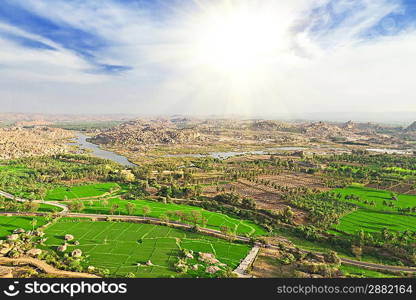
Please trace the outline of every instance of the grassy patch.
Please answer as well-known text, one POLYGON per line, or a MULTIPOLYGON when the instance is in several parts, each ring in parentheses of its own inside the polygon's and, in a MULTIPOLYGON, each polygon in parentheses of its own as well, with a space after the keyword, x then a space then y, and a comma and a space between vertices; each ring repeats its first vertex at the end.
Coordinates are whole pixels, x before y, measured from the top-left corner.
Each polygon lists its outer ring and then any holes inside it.
POLYGON ((395 194, 398 200, 396 201, 392 201, 395 206, 394 208, 389 207, 383 205, 384 200, 388 204, 392 199, 391 192, 383 190, 374 189, 356 185, 345 188, 332 190, 334 192, 339 193, 344 197, 340 200, 352 203, 361 207, 380 211, 393 212, 397 213, 397 208, 401 208, 416 207, 416 195, 395 194), (359 196, 363 201, 367 200, 368 202, 375 201, 375 206, 372 206, 359 201, 353 200, 348 200, 343 198, 347 195, 353 195, 359 196))
POLYGON ((43 225, 47 223, 46 222, 45 218, 41 217, 34 217, 12 216, 0 216, 0 238, 4 238, 8 235, 12 234, 13 230, 17 229, 18 228, 22 228, 25 230, 32 230, 32 225, 31 223, 33 219, 36 219, 37 221, 35 228, 43 225))
POLYGON ((220 239, 195 233, 188 232, 164 226, 159 226, 148 224, 143 224, 119 222, 95 222, 70 218, 64 218, 48 227, 45 231, 48 238, 47 244, 49 248, 55 250, 57 246, 63 244, 63 235, 68 234, 74 235, 76 240, 80 242, 79 246, 69 245, 67 252, 79 247, 87 256, 85 266, 91 265, 109 270, 112 276, 123 276, 130 272, 134 273, 138 277, 166 277, 179 275, 172 269, 181 248, 191 249, 195 252, 207 252, 215 254, 218 259, 232 268, 236 267, 249 251, 249 245, 231 243, 220 239), (155 266, 146 266, 145 264, 149 259, 155 266))
MULTIPOLYGON (((266 231, 261 226, 257 225, 250 221, 233 218, 224 214, 205 210, 201 208, 187 205, 171 204, 167 204, 159 202, 144 200, 131 200, 133 201, 122 200, 118 198, 108 199, 108 205, 104 206, 102 201, 93 201, 93 206, 86 205, 82 213, 101 214, 109 214, 112 205, 118 205, 119 208, 115 211, 115 214, 127 215, 126 205, 128 202, 135 204, 136 208, 134 214, 138 216, 143 216, 143 207, 147 205, 150 209, 150 213, 146 216, 158 218, 162 215, 166 215, 168 211, 181 211, 185 213, 189 213, 192 211, 199 211, 203 217, 207 219, 206 227, 214 229, 220 229, 221 226, 228 226, 233 231, 240 235, 265 235, 266 231)), ((178 216, 170 219, 173 220, 178 220, 178 216)))
POLYGON ((416 227, 416 217, 385 212, 379 212, 371 210, 364 209, 360 209, 341 218, 340 223, 334 226, 335 229, 351 234, 354 234, 362 230, 366 232, 381 232, 385 228, 386 228, 392 231, 401 231, 410 230, 414 231, 416 227))
POLYGON ((332 190, 342 195, 341 201, 353 203, 360 207, 359 209, 342 217, 339 224, 332 227, 338 230, 350 234, 354 234, 362 230, 366 232, 379 232, 385 228, 396 232, 408 230, 414 231, 416 227, 416 214, 403 214, 398 212, 397 208, 406 208, 416 206, 416 196, 412 195, 396 194, 397 200, 391 200, 391 193, 387 191, 368 188, 359 185, 355 185, 347 188, 332 190), (345 199, 345 195, 355 195, 360 197, 361 201, 345 199), (396 207, 393 208, 383 205, 383 202, 393 202, 396 207), (364 203, 364 201, 375 202, 374 206, 364 203))
POLYGON ((361 268, 356 266, 346 265, 341 265, 340 270, 345 276, 349 277, 353 277, 374 278, 394 278, 399 277, 391 274, 387 274, 371 270, 361 268))
POLYGON ((111 183, 98 183, 94 184, 82 185, 70 187, 58 187, 47 192, 45 200, 64 200, 65 198, 70 200, 73 199, 96 197, 103 195, 109 192, 113 188, 118 188, 118 184, 109 182, 111 183))

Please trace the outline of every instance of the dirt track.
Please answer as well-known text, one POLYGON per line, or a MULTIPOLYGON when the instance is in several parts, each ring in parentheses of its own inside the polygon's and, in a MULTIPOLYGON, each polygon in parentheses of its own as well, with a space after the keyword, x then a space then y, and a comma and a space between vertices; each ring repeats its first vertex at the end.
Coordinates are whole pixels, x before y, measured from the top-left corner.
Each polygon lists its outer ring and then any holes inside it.
POLYGON ((22 265, 32 265, 46 273, 49 274, 65 277, 76 278, 100 278, 100 277, 92 274, 86 273, 82 273, 67 271, 59 270, 50 265, 43 261, 34 258, 28 257, 16 258, 12 258, 0 257, 0 265, 8 264, 17 265, 15 264, 22 265))

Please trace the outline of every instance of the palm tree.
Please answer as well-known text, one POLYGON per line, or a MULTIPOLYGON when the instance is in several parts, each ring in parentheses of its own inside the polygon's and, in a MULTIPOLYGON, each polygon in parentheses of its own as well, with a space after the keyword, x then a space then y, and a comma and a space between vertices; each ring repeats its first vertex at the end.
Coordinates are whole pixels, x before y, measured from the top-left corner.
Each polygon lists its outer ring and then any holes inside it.
POLYGON ((146 218, 147 215, 151 212, 151 208, 148 206, 143 206, 142 209, 143 216, 146 218))
POLYGON ((32 226, 32 231, 34 231, 34 227, 36 226, 37 222, 38 221, 34 218, 33 218, 30 223, 32 226))

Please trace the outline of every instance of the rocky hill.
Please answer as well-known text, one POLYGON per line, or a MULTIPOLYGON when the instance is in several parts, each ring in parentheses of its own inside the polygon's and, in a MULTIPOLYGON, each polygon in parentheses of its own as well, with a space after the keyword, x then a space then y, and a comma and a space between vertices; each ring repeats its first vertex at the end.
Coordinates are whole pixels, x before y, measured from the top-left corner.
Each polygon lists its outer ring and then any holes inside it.
POLYGON ((125 145, 146 145, 169 144, 182 144, 200 142, 204 140, 203 136, 198 132, 192 129, 187 128, 181 129, 177 127, 174 123, 166 120, 154 121, 137 120, 135 121, 131 121, 110 129, 100 131, 96 136, 91 139, 93 143, 102 144, 125 145))
POLYGON ((278 121, 256 121, 251 125, 251 129, 253 130, 260 131, 275 131, 290 132, 294 132, 299 131, 299 128, 292 124, 278 121))
POLYGON ((68 152, 70 147, 67 144, 67 139, 73 137, 73 133, 65 130, 52 128, 40 127, 32 128, 12 127, 10 128, 6 128, 0 129, 0 159, 14 159, 22 157, 42 155, 50 155, 68 152))

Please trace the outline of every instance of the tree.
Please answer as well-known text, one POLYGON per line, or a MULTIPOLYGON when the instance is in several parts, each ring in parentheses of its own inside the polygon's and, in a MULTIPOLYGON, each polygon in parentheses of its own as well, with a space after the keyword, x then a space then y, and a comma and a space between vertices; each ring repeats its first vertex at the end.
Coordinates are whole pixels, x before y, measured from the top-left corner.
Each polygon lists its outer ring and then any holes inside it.
POLYGON ((324 253, 324 258, 325 262, 332 264, 339 265, 341 263, 341 259, 339 258, 337 253, 336 252, 331 250, 327 253, 324 253))
POLYGON ((362 247, 353 245, 351 249, 351 251, 354 256, 358 258, 360 258, 362 254, 362 247))
POLYGON ((112 216, 114 214, 117 209, 118 211, 119 205, 115 203, 113 204, 112 204, 109 211, 112 216))
POLYGON ((101 199, 101 204, 103 207, 107 207, 109 203, 107 199, 103 199, 102 201, 101 199))
POLYGON ((125 205, 128 215, 134 215, 134 213, 136 209, 136 205, 130 202, 125 205))
POLYGON ((207 223, 208 223, 208 219, 206 217, 202 217, 201 219, 201 223, 202 227, 206 227, 207 223))
POLYGON ((146 218, 147 215, 151 212, 151 208, 150 207, 146 205, 147 206, 143 206, 142 209, 143 216, 146 218))
POLYGON ((75 200, 68 204, 68 206, 69 210, 77 212, 80 212, 85 208, 83 202, 78 200, 75 200))
POLYGON ((220 226, 220 230, 223 235, 227 237, 228 237, 228 236, 230 233, 230 228, 227 226, 220 226))
POLYGON ((195 211, 191 211, 191 218, 194 224, 195 226, 201 218, 202 216, 201 212, 197 210, 193 210, 195 211))
POLYGON ((41 187, 38 192, 41 199, 41 200, 45 200, 44 199, 46 195, 46 191, 47 192, 45 188, 41 187))
POLYGON ((32 219, 30 223, 32 226, 32 231, 34 231, 34 228, 37 224, 37 220, 36 219, 32 219))
POLYGON ((169 217, 170 216, 165 215, 167 214, 163 214, 159 216, 160 221, 164 222, 164 223, 168 224, 170 220, 169 217))
POLYGON ((242 206, 245 208, 254 210, 255 208, 256 210, 256 204, 254 200, 255 199, 249 198, 244 198, 242 201, 242 206))

